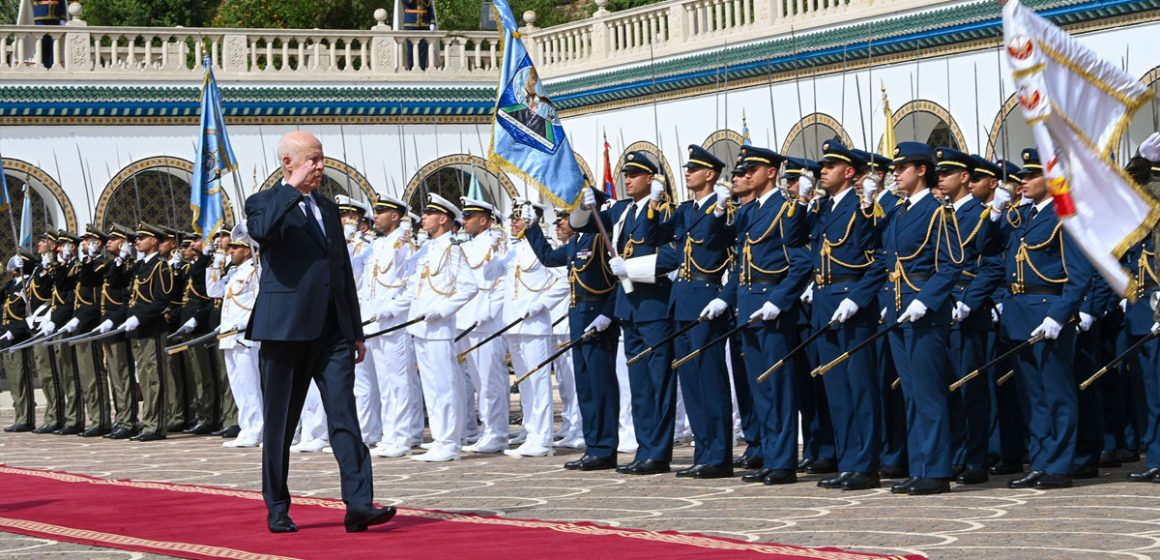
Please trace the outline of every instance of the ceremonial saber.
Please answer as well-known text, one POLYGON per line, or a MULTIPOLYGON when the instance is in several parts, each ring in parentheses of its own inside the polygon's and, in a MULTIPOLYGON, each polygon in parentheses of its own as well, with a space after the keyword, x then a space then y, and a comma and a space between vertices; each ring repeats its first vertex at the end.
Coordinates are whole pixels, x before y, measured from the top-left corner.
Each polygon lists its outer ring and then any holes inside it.
POLYGON ((78 334, 71 337, 58 339, 59 340, 53 340, 45 343, 46 346, 51 346, 67 344, 71 343, 72 341, 82 339, 91 335, 91 332, 83 332, 85 333, 78 334))
POLYGON ((65 333, 59 332, 53 334, 37 336, 30 339, 19 344, 8 347, 5 351, 10 353, 27 348, 59 336, 65 333))
POLYGON ((240 332, 240 328, 235 328, 219 333, 215 333, 217 339, 222 340, 228 338, 237 334, 240 332))
POLYGON ((671 368, 676 369, 683 365, 701 353, 702 351, 715 345, 723 342, 744 328, 750 326, 759 319, 751 318, 750 320, 728 331, 722 335, 699 348, 687 355, 671 363, 671 368))
POLYGON ((527 317, 521 317, 505 326, 494 334, 490 335, 475 345, 460 353, 457 357, 458 363, 464 363, 468 354, 500 336, 523 321, 527 317))
POLYGON ((1079 385, 1080 390, 1085 390, 1093 383, 1112 368, 1118 365, 1132 353, 1144 344, 1159 336, 1155 333, 1150 333, 1133 344, 1107 364, 1101 368, 1079 385))
POLYGON ((672 341, 677 337, 691 329, 704 321, 705 317, 699 317, 696 321, 692 322, 666 337, 654 345, 647 348, 641 352, 627 360, 626 365, 632 365, 657 348, 672 341))
POLYGON ((1014 377, 1015 373, 1014 368, 996 380, 996 386, 1001 386, 1014 377))
POLYGON ((552 355, 525 374, 513 382, 513 387, 517 386, 528 378, 533 374, 552 362, 576 345, 588 338, 598 333, 598 331, 592 330, 587 330, 580 337, 565 344, 557 351, 552 355))
POLYGON ((458 342, 478 327, 480 323, 476 321, 475 323, 460 333, 454 338, 453 342, 458 342))
POLYGON ((770 375, 781 368, 789 358, 805 348, 819 337, 830 327, 836 323, 832 321, 825 326, 815 332, 808 337, 796 347, 788 352, 783 358, 779 360, 768 369, 756 378, 756 382, 760 383, 765 381, 770 375))
POLYGON ((411 320, 409 320, 377 332, 364 336, 364 340, 376 337, 384 334, 388 334, 426 320, 426 316, 424 315, 411 320))
POLYGON ((214 332, 210 332, 190 340, 186 342, 164 348, 167 355, 173 355, 197 346, 204 343, 217 341, 218 337, 218 333, 214 332))
MULTIPOLYGON (((598 208, 593 207, 590 219, 594 219, 599 233, 605 242, 609 254, 615 259, 619 256, 617 252, 616 247, 612 242, 610 237, 607 232, 598 208)), ((631 280, 627 278, 621 278, 620 283, 626 294, 634 292, 634 286, 631 280)))
POLYGON ((901 386, 901 377, 896 377, 896 379, 892 382, 891 387, 892 390, 898 390, 901 386))
POLYGON ((114 336, 120 334, 124 334, 128 332, 123 330, 120 328, 116 328, 104 333, 92 335, 82 338, 75 338, 70 340, 69 345, 71 346, 75 346, 81 343, 95 341, 113 337, 114 336))
POLYGON ((1045 340, 1045 335, 1041 333, 1017 345, 1001 355, 982 366, 972 371, 949 386, 949 390, 953 392, 969 381, 988 369, 1008 358, 1035 344, 1045 340))
POLYGON ((811 371, 811 376, 817 377, 823 375, 830 370, 846 360, 855 353, 868 346, 884 335, 901 326, 902 324, 897 322, 887 328, 877 332, 865 340, 859 343, 852 348, 828 363, 818 367, 811 371))
POLYGON ((564 315, 553 321, 552 326, 553 327, 555 327, 560 323, 567 319, 568 315, 566 312, 564 315))

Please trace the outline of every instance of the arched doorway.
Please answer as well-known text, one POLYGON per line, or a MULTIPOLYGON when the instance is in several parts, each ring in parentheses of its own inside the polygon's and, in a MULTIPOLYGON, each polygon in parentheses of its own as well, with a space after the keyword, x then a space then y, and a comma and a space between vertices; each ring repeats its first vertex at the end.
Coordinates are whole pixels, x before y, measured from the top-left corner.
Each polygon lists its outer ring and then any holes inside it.
POLYGON ((473 178, 477 183, 484 200, 504 213, 512 206, 511 201, 515 198, 524 196, 522 191, 517 189, 505 174, 494 172, 492 167, 483 158, 468 154, 455 154, 437 159, 422 167, 408 183, 403 198, 414 212, 419 213, 426 204, 427 195, 433 192, 460 206, 460 196, 464 196, 471 190, 473 178))
MULTIPOLYGON (((102 192, 97 204, 94 221, 101 229, 106 230, 117 224, 133 229, 142 221, 182 231, 192 231, 193 214, 190 205, 190 198, 193 164, 189 160, 165 156, 142 159, 129 165, 116 174, 102 192)), ((232 188, 232 178, 224 178, 223 199, 224 221, 227 225, 236 223, 231 198, 228 193, 232 188)))
MULTIPOLYGON (((894 112, 892 119, 897 142, 912 141, 922 142, 932 147, 945 146, 962 150, 967 146, 965 139, 957 124, 946 109, 936 103, 926 100, 916 100, 907 103, 894 112)), ((878 153, 892 153, 894 146, 882 146, 880 140, 878 153)))
POLYGON ((19 234, 21 216, 26 188, 30 197, 33 237, 45 231, 63 228, 75 232, 77 227, 77 220, 72 207, 59 184, 44 171, 22 160, 3 158, 4 175, 10 199, 9 212, 13 222, 0 225, 0 248, 7 253, 16 245, 16 238, 19 234))
POLYGON ((629 152, 640 151, 645 151, 653 161, 659 165, 661 170, 670 181, 673 188, 673 194, 677 202, 683 201, 686 197, 685 188, 678 188, 683 182, 680 177, 674 175, 668 161, 654 143, 646 141, 640 141, 630 144, 618 158, 613 169, 613 181, 617 199, 625 197, 623 176, 621 172, 626 161, 626 157, 629 152))
MULTIPOLYGON (((342 161, 328 157, 324 157, 324 166, 322 182, 317 194, 333 201, 337 195, 349 196, 355 200, 363 203, 372 202, 377 198, 376 192, 362 173, 342 161)), ((264 190, 278 183, 282 178, 282 169, 275 169, 266 179, 261 186, 260 190, 264 190)))
POLYGON ((1034 145, 1034 139, 1030 128, 1023 117, 1022 112, 1019 108, 1017 96, 1013 94, 1007 99, 999 113, 995 117, 988 135, 986 156, 989 160, 1008 159, 1018 164, 1022 149, 1034 145))
POLYGON ((702 148, 707 150, 725 164, 720 176, 726 178, 730 177, 736 162, 737 157, 744 142, 744 137, 739 133, 728 129, 724 129, 713 133, 700 144, 702 148))
POLYGON ((829 140, 837 139, 848 147, 855 147, 849 135, 837 120, 828 115, 821 113, 813 113, 800 120, 789 132, 779 151, 784 156, 804 157, 813 160, 818 160, 821 155, 821 145, 829 140))

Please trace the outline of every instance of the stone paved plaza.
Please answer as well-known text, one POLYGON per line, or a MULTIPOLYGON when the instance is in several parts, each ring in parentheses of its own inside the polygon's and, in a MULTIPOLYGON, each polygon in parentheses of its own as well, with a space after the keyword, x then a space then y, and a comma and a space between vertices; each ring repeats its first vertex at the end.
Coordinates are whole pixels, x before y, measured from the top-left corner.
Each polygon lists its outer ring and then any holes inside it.
MULTIPOLYGON (((1009 490, 1003 485, 1007 477, 979 486, 955 488, 951 494, 929 497, 892 496, 886 488, 859 492, 825 491, 814 486, 817 476, 803 476, 796 485, 776 487, 740 483, 739 479, 699 481, 677 480, 671 475, 635 477, 606 472, 581 473, 563 470, 560 465, 581 452, 564 450, 549 458, 515 459, 500 455, 467 455, 459 462, 432 465, 406 459, 374 459, 376 497, 383 504, 552 520, 586 520, 618 527, 696 532, 753 541, 769 541, 808 546, 832 546, 882 553, 921 553, 933 558, 994 560, 1021 559, 1160 558, 1160 484, 1133 484, 1124 481, 1125 473, 1139 465, 1107 470, 1096 480, 1078 481, 1075 488, 1061 491, 1009 490)), ((163 481, 260 490, 260 449, 222 449, 220 438, 177 436, 161 442, 137 443, 26 434, 0 434, 0 463, 19 467, 60 470, 103 477, 163 481)), ((77 560, 157 558, 146 554, 93 548, 0 532, 0 558, 77 560)), ((322 454, 294 454, 291 465, 291 490, 302 495, 339 497, 338 474, 333 456, 322 454)), ((673 467, 688 465, 693 453, 690 445, 678 445, 673 467)), ((10 408, 0 413, 4 426, 12 421, 10 408)), ((264 519, 254 519, 254 531, 264 530, 264 519)))

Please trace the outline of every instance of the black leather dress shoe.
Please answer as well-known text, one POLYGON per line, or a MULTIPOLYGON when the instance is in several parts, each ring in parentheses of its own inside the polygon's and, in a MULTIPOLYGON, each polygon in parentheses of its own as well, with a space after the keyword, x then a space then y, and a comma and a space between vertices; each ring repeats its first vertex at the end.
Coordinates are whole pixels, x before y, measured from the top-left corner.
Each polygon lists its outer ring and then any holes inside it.
POLYGON ((763 465, 763 459, 761 456, 742 455, 738 456, 735 456, 733 460, 733 468, 754 469, 761 469, 763 465))
POLYGON ((636 463, 635 466, 631 465, 623 471, 619 470, 622 474, 643 475, 660 474, 670 472, 670 466, 669 462, 650 460, 644 460, 636 463))
POLYGON ((121 440, 125 439, 129 439, 132 435, 132 431, 130 428, 123 426, 118 426, 110 433, 103 436, 108 439, 121 440))
POLYGON ((838 476, 820 480, 817 482, 817 486, 822 488, 835 489, 840 488, 845 481, 855 474, 854 472, 841 472, 838 476))
POLYGON ((377 525, 385 523, 395 516, 397 512, 396 508, 392 506, 386 506, 388 507, 348 510, 344 520, 346 532, 350 533, 366 531, 369 526, 377 525))
POLYGON ((1044 471, 1034 471, 1034 470, 1021 477, 1009 480, 1007 484, 1008 488, 1017 489, 1029 488, 1033 487, 1038 480, 1046 474, 1044 471))
POLYGON ((1001 460, 987 469, 991 475, 1002 475, 1019 474, 1023 472, 1023 464, 1021 461, 1001 460))
POLYGON ((694 473, 698 472, 702 469, 708 465, 701 464, 695 464, 691 466, 674 472, 677 478, 693 478, 694 473))
POLYGON ((145 432, 131 438, 129 438, 133 441, 144 442, 149 442, 163 440, 167 437, 155 432, 145 432))
POLYGON ((617 468, 615 457, 610 457, 604 458, 593 456, 583 456, 574 470, 585 471, 608 470, 617 468))
POLYGON ((180 422, 171 422, 166 427, 167 432, 176 433, 181 433, 188 428, 192 428, 192 426, 188 426, 184 423, 180 422))
POLYGON ((4 428, 4 432, 12 433, 27 432, 33 431, 36 427, 32 424, 15 423, 4 428))
POLYGON ((39 434, 45 434, 52 433, 61 427, 55 424, 44 424, 31 431, 32 433, 39 434))
POLYGON ((622 474, 626 474, 630 468, 635 468, 640 462, 639 460, 635 460, 630 463, 626 465, 621 465, 616 467, 616 472, 622 474))
POLYGON ((814 461, 805 468, 805 472, 812 475, 836 473, 838 471, 836 462, 834 459, 822 458, 814 461))
POLYGON ((763 482, 764 478, 774 469, 763 468, 762 468, 744 473, 741 477, 741 481, 747 483, 758 483, 763 482))
POLYGON ((240 433, 240 426, 236 425, 231 425, 233 426, 226 427, 211 433, 211 435, 216 435, 228 439, 236 438, 240 433))
POLYGON ((955 478, 958 483, 968 485, 985 483, 989 481, 989 474, 987 469, 980 467, 968 467, 955 478))
POLYGON ((816 460, 813 458, 807 457, 803 457, 798 463, 796 467, 797 472, 804 472, 807 467, 816 460))
POLYGON ((1034 487, 1037 489, 1058 489, 1069 488, 1073 486, 1070 476, 1046 473, 1035 482, 1034 487))
POLYGON ((840 487, 844 490, 863 490, 877 488, 881 486, 880 476, 876 473, 852 473, 852 475, 842 482, 840 487))
POLYGON ((268 514, 268 530, 272 533, 290 533, 297 532, 297 528, 287 513, 283 512, 273 513, 268 514))
POLYGON ((110 429, 98 426, 94 426, 80 433, 79 436, 84 438, 101 437, 109 433, 110 433, 110 429))
POLYGON ((209 422, 202 422, 187 431, 194 435, 208 435, 215 431, 217 428, 215 425, 209 422))
POLYGON ((1127 463, 1139 462, 1141 460, 1141 456, 1138 451, 1134 452, 1129 450, 1119 450, 1120 457, 1122 463, 1126 464, 1127 463))
POLYGON ((1130 473, 1127 476, 1127 480, 1133 482, 1152 482, 1160 472, 1160 468, 1154 467, 1143 471, 1130 473))
POLYGON ((918 477, 911 477, 902 482, 893 484, 890 489, 891 493, 898 494, 907 494, 912 486, 921 479, 918 477))
POLYGON ((966 465, 962 464, 956 464, 952 466, 951 477, 949 478, 955 479, 967 469, 966 465))
POLYGON ((728 465, 702 465, 703 468, 699 471, 693 474, 692 478, 697 479, 709 479, 730 478, 734 476, 734 471, 732 466, 728 465))
POLYGON ((762 481, 764 485, 781 485, 795 483, 797 479, 795 470, 791 469, 771 469, 769 473, 764 477, 762 481))
POLYGON ((944 493, 950 491, 950 485, 948 480, 939 478, 918 478, 909 488, 907 493, 910 495, 931 495, 944 493))
POLYGON ((909 477, 908 468, 906 465, 885 465, 880 468, 879 473, 880 477, 884 479, 903 479, 909 477))
POLYGON ((70 425, 61 428, 51 433, 58 435, 76 435, 81 433, 84 431, 83 427, 75 425, 70 425))
POLYGON ((1112 449, 1107 449, 1101 452, 1098 466, 1104 468, 1110 468, 1121 467, 1123 463, 1121 456, 1118 450, 1112 449))
POLYGON ((1099 474, 1099 467, 1095 465, 1089 465, 1087 466, 1075 466, 1070 476, 1073 479, 1091 479, 1098 478, 1099 474))

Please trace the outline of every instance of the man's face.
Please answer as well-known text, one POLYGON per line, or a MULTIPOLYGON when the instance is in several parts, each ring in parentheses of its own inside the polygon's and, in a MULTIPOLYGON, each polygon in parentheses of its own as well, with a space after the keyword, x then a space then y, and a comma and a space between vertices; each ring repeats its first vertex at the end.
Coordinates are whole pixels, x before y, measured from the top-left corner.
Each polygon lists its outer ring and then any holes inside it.
POLYGON ((135 244, 138 253, 145 255, 152 252, 158 248, 158 241, 156 237, 149 235, 139 235, 135 244))
POLYGON ((711 169, 700 167, 685 168, 685 179, 687 188, 692 191, 696 192, 700 191, 707 185, 712 185, 711 180, 715 180, 715 176, 711 179, 709 177, 716 174, 711 169))
POLYGON ((740 175, 734 175, 732 179, 732 191, 736 196, 741 197, 747 196, 748 194, 752 192, 752 187, 744 174, 740 175))
POLYGON ((759 193, 763 193, 766 187, 774 181, 776 169, 771 166, 763 164, 757 164, 746 167, 745 177, 751 189, 759 193))
POLYGON ((853 178, 854 174, 854 170, 852 166, 845 162, 828 159, 822 162, 822 168, 820 186, 827 194, 833 195, 846 186, 853 178))
POLYGON ((624 175, 624 182, 626 195, 635 200, 642 199, 650 193, 652 180, 654 176, 644 172, 630 171, 624 175))
POLYGON ((429 235, 433 236, 450 221, 450 218, 443 213, 431 210, 423 212, 421 220, 422 229, 429 235))
POLYGON ((40 254, 49 253, 53 252, 54 248, 54 243, 46 238, 39 238, 37 245, 37 253, 40 254))
POLYGON ((312 190, 320 188, 325 161, 321 144, 317 139, 311 139, 300 144, 296 152, 282 158, 283 172, 290 177, 296 169, 303 166, 311 168, 303 183, 298 188, 312 190))
POLYGON ((232 265, 237 266, 243 263, 251 257, 252 253, 250 248, 246 247, 230 247, 229 252, 232 265))
POLYGON ((1037 203, 1043 201, 1048 195, 1048 191, 1046 181, 1044 175, 1039 172, 1025 174, 1023 177, 1023 195, 1031 199, 1037 203))
POLYGON ((464 215, 464 224, 463 228, 465 232, 474 237, 485 231, 490 227, 492 222, 489 214, 482 212, 470 212, 464 215))
POLYGON ((938 188, 939 192, 944 198, 948 198, 953 201, 960 199, 966 194, 967 187, 970 183, 971 179, 971 174, 959 169, 943 169, 938 172, 938 188))
POLYGON ((972 196, 985 202, 991 200, 994 192, 998 185, 998 179, 985 175, 973 176, 969 186, 972 196))
POLYGON ((791 197, 797 197, 800 192, 799 185, 800 175, 793 175, 785 178, 785 185, 787 193, 789 193, 791 197))
POLYGON ((158 251, 162 254, 167 256, 171 255, 176 246, 176 240, 173 238, 167 238, 157 243, 158 251))
POLYGON ((521 234, 528 224, 522 220, 522 218, 517 215, 510 217, 509 226, 509 232, 513 237, 521 234))
POLYGON ((393 231, 398 226, 401 219, 401 214, 394 210, 378 210, 374 216, 374 227, 380 231, 385 232, 393 231))
POLYGON ((557 222, 555 231, 557 239, 562 242, 567 241, 575 233, 566 217, 557 222))
POLYGON ((107 246, 109 253, 119 253, 123 244, 125 240, 119 237, 113 237, 108 240, 107 246))

